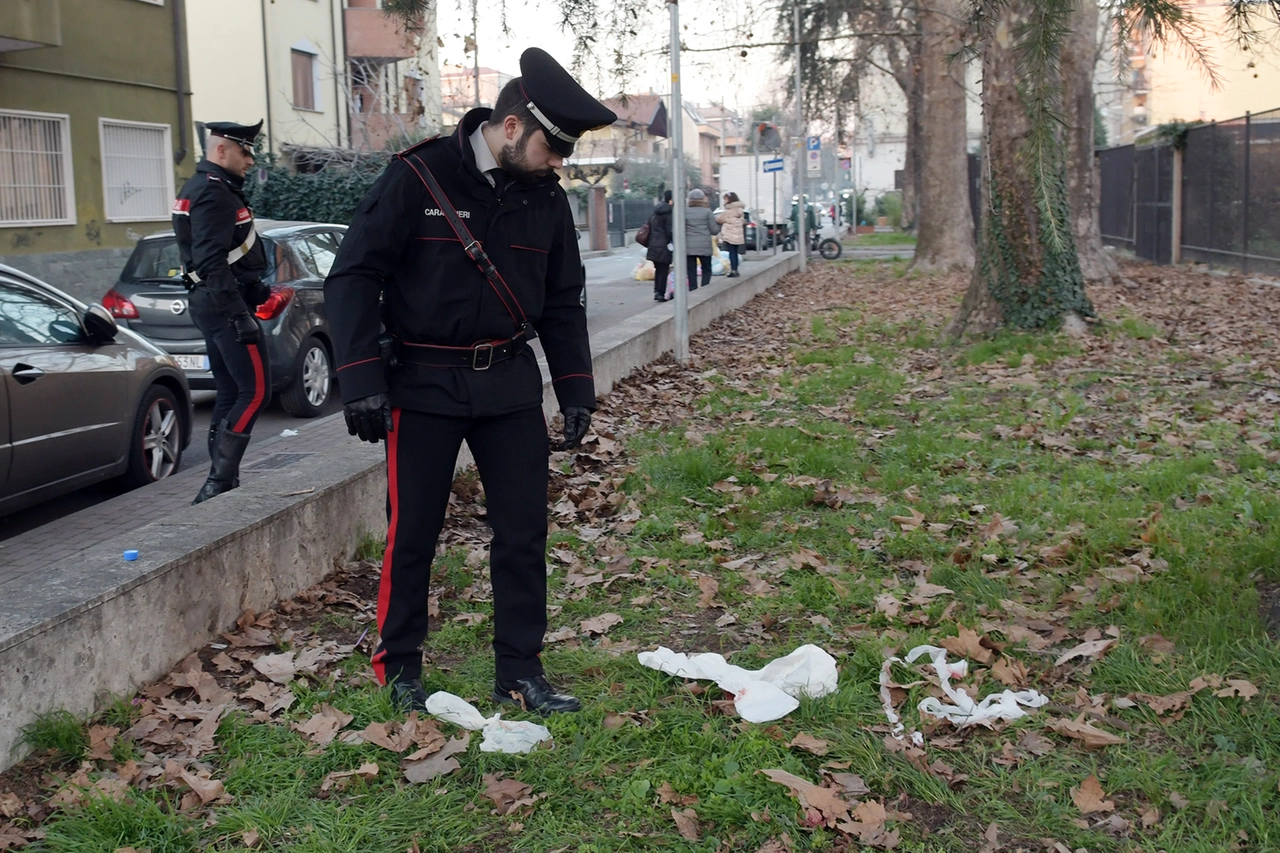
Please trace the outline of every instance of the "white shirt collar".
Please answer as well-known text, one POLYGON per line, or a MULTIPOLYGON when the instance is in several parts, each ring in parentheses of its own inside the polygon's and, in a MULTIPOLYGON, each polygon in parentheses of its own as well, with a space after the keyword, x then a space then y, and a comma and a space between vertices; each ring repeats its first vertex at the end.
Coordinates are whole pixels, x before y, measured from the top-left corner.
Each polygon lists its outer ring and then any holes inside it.
POLYGON ((482 122, 473 133, 468 137, 473 150, 477 167, 491 186, 496 186, 493 176, 489 174, 489 170, 501 167, 493 155, 483 135, 483 131, 488 122, 482 122))

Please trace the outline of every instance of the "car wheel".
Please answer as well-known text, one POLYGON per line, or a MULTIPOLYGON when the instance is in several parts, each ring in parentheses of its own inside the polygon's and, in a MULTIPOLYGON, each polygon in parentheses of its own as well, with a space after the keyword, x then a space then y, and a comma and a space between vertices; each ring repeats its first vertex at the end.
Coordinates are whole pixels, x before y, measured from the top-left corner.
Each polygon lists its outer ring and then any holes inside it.
POLYGON ((136 415, 131 436, 131 447, 127 469, 122 479, 128 488, 137 488, 170 476, 179 469, 182 453, 182 427, 177 401, 173 392, 161 385, 152 385, 143 397, 136 415))
POLYGON ((280 398, 282 406, 290 415, 301 418, 313 418, 319 416, 329 399, 332 389, 332 368, 328 351, 324 343, 316 337, 308 337, 298 351, 293 380, 283 391, 280 398))

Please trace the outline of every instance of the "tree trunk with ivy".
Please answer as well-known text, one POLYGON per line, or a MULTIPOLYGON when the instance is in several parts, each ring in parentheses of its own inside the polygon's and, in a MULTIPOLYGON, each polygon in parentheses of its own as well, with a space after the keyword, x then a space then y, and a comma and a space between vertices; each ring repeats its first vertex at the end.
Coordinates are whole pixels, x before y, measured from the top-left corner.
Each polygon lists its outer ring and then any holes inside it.
POLYGON ((921 191, 917 222, 917 243, 912 269, 928 271, 973 267, 975 260, 974 232, 969 197, 967 146, 967 101, 964 86, 964 64, 962 59, 949 59, 959 53, 963 11, 961 0, 935 0, 920 10, 923 41, 920 78, 924 113, 929 117, 922 131, 919 157, 921 164, 921 191))
POLYGON ((1067 138, 1068 188, 1073 228, 1081 270, 1087 283, 1109 283, 1118 270, 1116 263, 1103 247, 1097 209, 1097 179, 1095 153, 1095 130, 1094 73, 1098 58, 1098 35, 1099 11, 1096 3, 1082 2, 1073 18, 1072 29, 1063 44, 1061 61, 1064 95, 1064 114, 1067 138))
MULTIPOLYGON (((1086 295, 1070 218, 1062 128, 1055 116, 1061 96, 1060 77, 1054 73, 1026 74, 1029 47, 1021 41, 1051 25, 1068 26, 1065 21, 1044 21, 1048 4, 1037 8, 1037 0, 1013 0, 991 6, 991 16, 982 29, 984 145, 983 158, 983 221, 976 264, 968 290, 946 333, 949 337, 989 333, 1002 326, 1029 329, 1048 327, 1071 314, 1093 315, 1092 307, 1086 295)), ((1054 4, 1066 8, 1069 17, 1071 4, 1054 4)))

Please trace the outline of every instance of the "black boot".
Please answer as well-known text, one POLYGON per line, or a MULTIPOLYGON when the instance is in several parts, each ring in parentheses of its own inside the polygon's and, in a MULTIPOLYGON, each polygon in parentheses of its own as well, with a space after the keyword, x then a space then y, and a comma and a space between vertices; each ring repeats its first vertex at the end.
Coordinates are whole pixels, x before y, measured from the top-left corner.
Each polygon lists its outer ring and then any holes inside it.
POLYGON ((250 438, 249 433, 239 433, 232 431, 225 420, 220 423, 215 443, 210 475, 192 503, 197 504, 237 487, 239 483, 238 476, 239 466, 250 438))
MULTIPOLYGON (((211 471, 210 476, 213 476, 217 450, 217 437, 221 426, 227 422, 224 420, 210 426, 207 438, 207 445, 211 463, 211 471)), ((232 489, 239 487, 240 483, 238 476, 232 482, 232 489)))

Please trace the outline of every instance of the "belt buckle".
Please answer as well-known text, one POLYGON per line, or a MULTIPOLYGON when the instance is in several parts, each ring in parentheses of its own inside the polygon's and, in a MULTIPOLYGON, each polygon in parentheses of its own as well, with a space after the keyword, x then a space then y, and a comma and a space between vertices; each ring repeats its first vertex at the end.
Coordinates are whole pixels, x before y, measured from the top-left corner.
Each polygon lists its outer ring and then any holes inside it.
POLYGON ((473 346, 472 369, 474 370, 481 371, 489 369, 493 362, 493 353, 494 347, 492 343, 484 343, 473 346), (479 359, 481 351, 487 353, 483 366, 480 365, 479 359))

